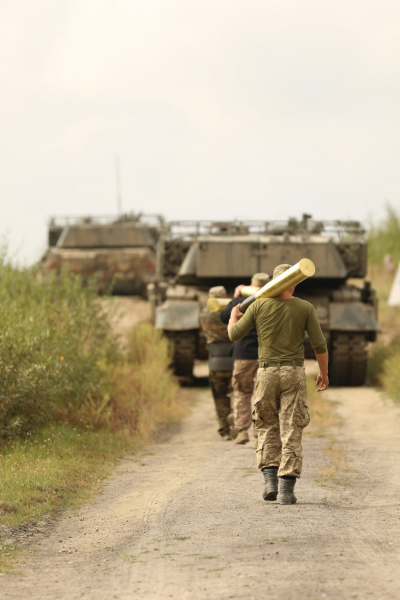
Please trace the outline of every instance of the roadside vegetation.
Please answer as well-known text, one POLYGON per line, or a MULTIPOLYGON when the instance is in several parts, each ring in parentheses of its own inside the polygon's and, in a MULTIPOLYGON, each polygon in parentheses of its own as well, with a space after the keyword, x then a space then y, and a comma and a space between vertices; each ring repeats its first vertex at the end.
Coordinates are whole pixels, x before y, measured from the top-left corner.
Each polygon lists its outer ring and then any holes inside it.
MULTIPOLYGON (((110 318, 105 312, 104 301, 98 297, 93 286, 82 289, 79 280, 63 271, 59 277, 51 276, 41 281, 35 268, 22 268, 12 265, 4 254, 0 262, 0 403, 0 517, 3 528, 2 538, 20 526, 42 520, 43 516, 53 515, 66 506, 73 506, 89 497, 108 473, 117 459, 147 440, 157 429, 180 419, 185 409, 177 383, 170 369, 170 349, 166 340, 148 323, 143 323, 132 330, 127 348, 123 351, 113 331, 110 318)), ((11 557, 11 549, 0 542, 0 556, 11 557)))
POLYGON ((393 207, 388 206, 386 216, 381 222, 371 225, 368 240, 369 262, 369 276, 378 298, 378 321, 381 331, 378 342, 371 347, 368 368, 369 383, 381 387, 395 400, 400 401, 400 382, 398 378, 398 373, 400 362, 400 307, 389 307, 387 303, 395 272, 400 261, 400 216, 393 207), (383 264, 385 254, 390 254, 394 265, 394 271, 390 273, 386 271, 383 264))

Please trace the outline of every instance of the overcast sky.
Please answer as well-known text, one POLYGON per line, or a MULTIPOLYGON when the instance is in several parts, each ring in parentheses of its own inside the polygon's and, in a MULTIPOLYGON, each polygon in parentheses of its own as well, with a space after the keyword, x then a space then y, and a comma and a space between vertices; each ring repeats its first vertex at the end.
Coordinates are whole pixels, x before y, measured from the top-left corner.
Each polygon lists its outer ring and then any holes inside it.
POLYGON ((120 154, 124 211, 158 212, 175 219, 286 218, 308 212, 322 219, 380 219, 386 200, 400 208, 400 4, 398 0, 49 0, 0 0, 0 129, 1 133, 0 188, 1 200, 0 233, 8 233, 11 250, 28 263, 38 259, 46 246, 47 219, 52 215, 113 214, 117 213, 114 156, 120 154))

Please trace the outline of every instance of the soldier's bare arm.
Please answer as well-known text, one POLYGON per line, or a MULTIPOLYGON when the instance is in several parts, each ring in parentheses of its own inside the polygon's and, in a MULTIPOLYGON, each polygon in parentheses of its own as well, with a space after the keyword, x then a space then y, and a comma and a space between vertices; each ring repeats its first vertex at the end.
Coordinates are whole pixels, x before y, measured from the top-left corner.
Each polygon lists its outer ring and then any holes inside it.
POLYGON ((231 315, 228 326, 228 334, 231 341, 237 341, 242 338, 253 328, 255 324, 253 315, 253 311, 249 309, 244 315, 239 309, 239 305, 236 305, 232 310, 231 315))

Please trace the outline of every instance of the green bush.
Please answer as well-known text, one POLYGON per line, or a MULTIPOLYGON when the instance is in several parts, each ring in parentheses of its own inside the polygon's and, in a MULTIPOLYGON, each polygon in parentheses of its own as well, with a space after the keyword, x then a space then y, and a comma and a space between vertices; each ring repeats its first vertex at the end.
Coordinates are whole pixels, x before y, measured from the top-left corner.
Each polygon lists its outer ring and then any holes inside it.
POLYGON ((50 422, 70 423, 75 425, 123 431, 142 439, 158 425, 177 420, 182 414, 181 398, 177 394, 178 386, 169 366, 171 362, 171 350, 167 340, 149 323, 144 323, 133 329, 126 352, 122 353, 112 328, 109 307, 97 295, 94 285, 82 288, 80 279, 63 270, 60 275, 41 278, 39 268, 22 269, 14 266, 4 257, 0 261, 0 300, 2 308, 0 316, 0 439, 6 440, 42 427, 50 422))
POLYGON ((39 427, 62 414, 67 407, 70 412, 78 409, 89 393, 98 393, 106 387, 107 365, 117 361, 117 343, 98 297, 91 286, 83 289, 79 279, 71 275, 64 269, 58 277, 52 275, 40 281, 38 268, 19 268, 11 264, 3 254, 0 263, 0 300, 2 309, 0 315, 0 438, 10 438, 39 427))

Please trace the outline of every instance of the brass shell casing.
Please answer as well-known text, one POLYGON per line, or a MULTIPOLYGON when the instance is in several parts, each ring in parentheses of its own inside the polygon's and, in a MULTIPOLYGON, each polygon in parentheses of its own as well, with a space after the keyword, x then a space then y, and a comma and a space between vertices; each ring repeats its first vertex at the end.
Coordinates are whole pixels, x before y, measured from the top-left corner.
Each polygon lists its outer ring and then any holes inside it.
POLYGON ((207 309, 211 312, 215 312, 222 311, 231 301, 231 299, 227 298, 218 298, 212 297, 207 299, 207 309))
POLYGON ((304 258, 277 277, 273 279, 255 293, 255 299, 276 297, 287 290, 301 282, 307 278, 314 275, 315 271, 315 265, 311 260, 304 258))
POLYGON ((304 258, 283 273, 270 281, 256 292, 241 303, 240 310, 244 313, 251 304, 256 300, 262 298, 269 298, 276 297, 309 277, 314 275, 315 271, 315 266, 311 260, 304 258))
POLYGON ((245 286, 241 289, 240 294, 241 296, 248 297, 256 293, 256 292, 261 288, 257 286, 253 286, 249 285, 251 286, 245 286))

